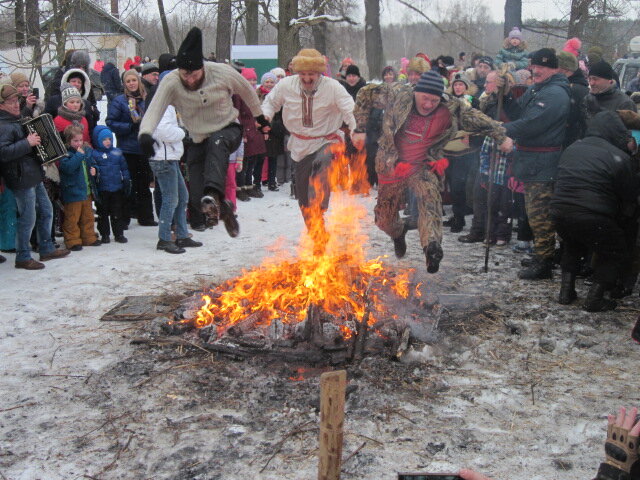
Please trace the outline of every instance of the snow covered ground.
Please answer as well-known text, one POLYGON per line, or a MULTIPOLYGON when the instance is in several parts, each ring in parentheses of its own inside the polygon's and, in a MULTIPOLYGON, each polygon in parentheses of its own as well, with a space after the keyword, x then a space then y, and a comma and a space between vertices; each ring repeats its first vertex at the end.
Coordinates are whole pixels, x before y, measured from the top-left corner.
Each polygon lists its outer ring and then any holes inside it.
MULTIPOLYGON (((246 267, 258 265, 278 236, 294 247, 303 226, 296 202, 288 197, 288 184, 279 192, 265 192, 264 199, 239 204, 240 236, 231 240, 221 226, 193 236, 206 245, 177 256, 155 250, 157 228, 133 225, 126 233, 130 243, 88 247, 61 260, 47 262, 44 271, 14 270, 12 254, 0 267, 2 318, 0 332, 3 359, 0 369, 0 478, 13 480, 104 479, 308 479, 316 477, 318 375, 294 383, 286 366, 251 361, 239 362, 186 349, 132 346, 129 341, 147 327, 146 322, 119 324, 98 319, 124 296, 185 292, 231 277, 246 267), (301 432, 286 436, 298 424, 301 432)), ((480 273, 484 251, 477 245, 462 245, 448 232, 444 243, 445 257, 439 275, 428 276, 415 231, 408 234, 409 251, 404 260, 388 259, 389 264, 417 268, 417 275, 441 298, 463 295, 482 297, 490 306, 468 318, 458 312, 434 344, 435 359, 431 363, 406 365, 373 358, 349 369, 350 384, 357 387, 347 402, 344 456, 367 443, 344 467, 343 479, 395 479, 398 471, 446 471, 468 465, 500 479, 591 479, 602 457, 606 414, 621 405, 639 405, 637 370, 640 348, 628 338, 640 304, 637 294, 625 300, 618 312, 588 315, 576 306, 562 307, 555 302, 559 281, 521 282, 514 275, 520 258, 509 249, 494 250, 489 274, 480 273)), ((373 196, 362 199, 369 212, 370 256, 392 253, 391 242, 373 226, 373 196)))

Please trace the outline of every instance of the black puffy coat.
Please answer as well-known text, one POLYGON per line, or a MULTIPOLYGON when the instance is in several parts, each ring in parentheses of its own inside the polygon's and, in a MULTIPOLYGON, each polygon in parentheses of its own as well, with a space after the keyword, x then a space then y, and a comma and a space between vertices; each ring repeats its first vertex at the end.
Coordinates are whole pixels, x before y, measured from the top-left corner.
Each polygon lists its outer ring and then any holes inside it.
POLYGON ((106 94, 108 101, 110 101, 123 92, 123 87, 119 72, 116 66, 111 62, 106 62, 100 75, 102 84, 106 94))
POLYGON ((7 186, 12 190, 32 188, 44 180, 43 169, 32 148, 26 139, 26 135, 21 124, 21 118, 4 111, 0 111, 0 172, 7 186))
POLYGON ((572 212, 595 213, 615 218, 622 213, 627 205, 635 204, 640 184, 631 163, 630 156, 625 150, 631 135, 617 114, 611 111, 603 111, 595 115, 587 130, 585 138, 574 143, 563 152, 558 167, 558 175, 551 203, 551 210, 563 213, 572 212))
POLYGON ((598 113, 605 110, 613 111, 620 110, 630 110, 636 112, 637 108, 635 104, 630 97, 620 90, 617 86, 613 85, 610 89, 604 92, 597 94, 590 93, 585 96, 583 101, 582 108, 583 114, 588 126, 593 117, 598 113))

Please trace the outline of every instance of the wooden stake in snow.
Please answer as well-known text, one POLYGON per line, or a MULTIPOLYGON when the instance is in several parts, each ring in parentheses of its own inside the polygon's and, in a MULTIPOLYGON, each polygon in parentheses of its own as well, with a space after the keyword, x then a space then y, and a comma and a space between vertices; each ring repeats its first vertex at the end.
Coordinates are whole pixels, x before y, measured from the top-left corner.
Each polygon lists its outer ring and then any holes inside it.
POLYGON ((346 386, 346 370, 328 372, 321 375, 320 380, 321 391, 320 414, 319 461, 318 480, 339 480, 340 476, 343 441, 344 410, 346 386))

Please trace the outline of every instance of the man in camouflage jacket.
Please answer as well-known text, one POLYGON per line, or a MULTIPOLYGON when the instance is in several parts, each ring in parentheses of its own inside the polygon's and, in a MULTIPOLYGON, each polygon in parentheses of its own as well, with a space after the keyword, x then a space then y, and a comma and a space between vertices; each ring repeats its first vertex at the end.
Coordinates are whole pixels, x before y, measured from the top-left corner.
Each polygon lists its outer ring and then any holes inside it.
POLYGON ((365 136, 364 130, 370 111, 374 108, 384 109, 383 124, 376 160, 376 169, 379 179, 378 201, 375 210, 376 225, 393 239, 395 254, 400 259, 406 252, 405 236, 408 229, 399 216, 400 205, 404 202, 404 190, 408 187, 416 194, 419 204, 418 228, 422 247, 426 257, 428 273, 437 273, 443 254, 442 249, 441 188, 447 161, 441 158, 444 146, 461 130, 474 134, 490 136, 495 139, 502 149, 510 152, 513 147, 511 139, 507 138, 503 127, 480 112, 472 109, 456 98, 450 98, 444 95, 444 83, 442 77, 434 71, 424 72, 414 90, 409 86, 396 83, 366 86, 358 93, 354 114, 358 125, 352 136, 355 147, 362 148, 365 136))

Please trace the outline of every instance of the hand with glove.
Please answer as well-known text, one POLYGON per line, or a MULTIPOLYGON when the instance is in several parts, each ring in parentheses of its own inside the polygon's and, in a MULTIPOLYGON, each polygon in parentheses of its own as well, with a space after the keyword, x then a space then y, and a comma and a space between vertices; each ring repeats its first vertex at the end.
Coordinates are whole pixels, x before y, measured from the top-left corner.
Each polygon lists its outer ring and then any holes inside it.
POLYGON ((155 150, 154 145, 158 143, 153 139, 152 135, 144 133, 138 137, 138 142, 140 146, 141 152, 147 157, 153 157, 155 154, 155 150))
POLYGON ((123 182, 123 190, 125 197, 129 197, 131 195, 132 189, 132 183, 131 179, 124 179, 123 182))
POLYGON ((261 132, 262 133, 268 133, 271 129, 271 125, 269 120, 262 114, 257 117, 255 117, 256 125, 261 132))
POLYGON ((640 464, 638 448, 640 429, 640 420, 637 419, 638 409, 634 407, 628 411, 622 406, 617 416, 609 415, 608 422, 607 438, 605 448, 606 460, 600 466, 597 477, 598 480, 614 480, 623 479, 636 480, 640 478, 640 464))
POLYGON ((239 173, 242 171, 243 167, 243 158, 237 158, 235 168, 236 172, 239 173))

